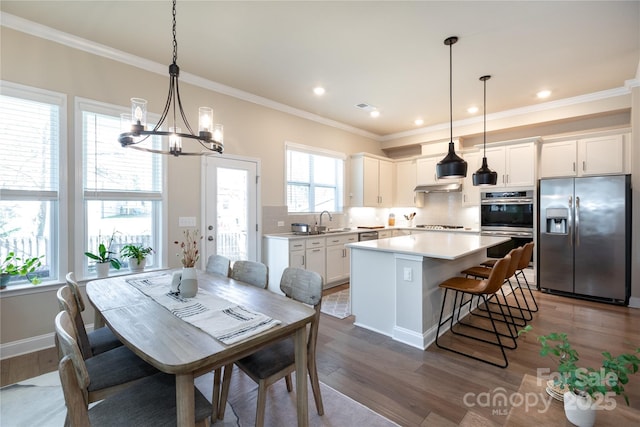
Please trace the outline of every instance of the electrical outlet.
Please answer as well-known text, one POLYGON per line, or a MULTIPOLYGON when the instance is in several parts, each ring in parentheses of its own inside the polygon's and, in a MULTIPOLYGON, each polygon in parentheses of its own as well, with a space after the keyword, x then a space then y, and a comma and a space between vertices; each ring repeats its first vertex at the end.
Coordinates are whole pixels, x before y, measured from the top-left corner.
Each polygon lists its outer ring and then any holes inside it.
POLYGON ((285 225, 284 221, 278 221, 277 224, 278 227, 283 227, 285 225))
POLYGON ((405 267, 403 273, 404 282, 405 281, 412 281, 412 268, 408 267, 405 267))
POLYGON ((195 227, 196 225, 196 218, 194 217, 179 217, 179 227, 195 227))

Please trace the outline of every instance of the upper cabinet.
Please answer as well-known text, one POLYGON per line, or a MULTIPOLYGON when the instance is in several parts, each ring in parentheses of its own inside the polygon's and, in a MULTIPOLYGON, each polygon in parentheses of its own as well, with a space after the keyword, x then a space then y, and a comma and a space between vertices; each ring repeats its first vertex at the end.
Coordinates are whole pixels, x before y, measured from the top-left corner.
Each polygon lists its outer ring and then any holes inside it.
POLYGON ((462 206, 480 206, 480 187, 476 186, 473 186, 473 173, 478 170, 482 163, 482 156, 480 152, 476 151, 472 152, 465 152, 462 156, 468 165, 467 176, 463 179, 462 186, 462 206))
POLYGON ((415 159, 409 160, 401 160, 395 162, 396 173, 395 188, 395 201, 394 206, 398 207, 402 206, 411 207, 409 206, 422 207, 424 194, 422 193, 416 193, 414 190, 417 184, 417 168, 415 159))
POLYGON ((351 207, 391 207, 393 203, 394 180, 395 176, 393 162, 373 155, 358 154, 351 157, 351 207))
POLYGON ((626 139, 624 134, 615 134, 596 137, 542 143, 540 151, 540 178, 555 177, 569 177, 626 173, 628 168, 625 162, 626 139))
POLYGON ((534 186, 535 182, 535 146, 534 142, 526 142, 524 143, 515 143, 491 147, 486 149, 486 154, 488 165, 490 169, 497 172, 498 178, 496 187, 515 187, 534 186))
POLYGON ((417 181, 417 185, 422 185, 445 184, 449 183, 460 182, 460 179, 437 179, 436 166, 438 162, 444 158, 445 154, 443 154, 436 157, 428 157, 418 158, 416 162, 417 171, 416 175, 417 181))

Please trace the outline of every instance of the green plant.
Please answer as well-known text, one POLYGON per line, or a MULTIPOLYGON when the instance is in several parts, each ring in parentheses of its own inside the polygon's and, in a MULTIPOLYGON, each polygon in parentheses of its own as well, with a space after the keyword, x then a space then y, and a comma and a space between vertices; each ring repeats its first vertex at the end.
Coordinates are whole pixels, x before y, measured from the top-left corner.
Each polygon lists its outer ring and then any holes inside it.
POLYGON ((128 244, 123 246, 121 250, 121 255, 127 258, 134 258, 140 263, 148 255, 149 255, 155 251, 150 247, 146 247, 142 245, 134 244, 128 244))
POLYGON ((121 263, 114 255, 117 254, 110 249, 114 241, 116 232, 114 231, 110 237, 106 246, 103 242, 99 243, 98 249, 98 253, 84 252, 85 256, 99 263, 105 263, 109 262, 113 268, 117 270, 121 268, 121 263))
POLYGON ((29 258, 19 258, 15 252, 11 251, 0 264, 0 274, 15 275, 26 276, 27 274, 32 272, 42 265, 41 260, 42 256, 29 258))
MULTIPOLYGON (((555 358, 558 365, 558 375, 554 380, 555 384, 573 391, 577 394, 588 395, 595 399, 599 395, 605 396, 610 393, 623 396, 628 406, 630 401, 624 391, 624 385, 628 383, 630 375, 637 373, 640 363, 638 356, 640 348, 636 348, 634 353, 624 353, 614 357, 608 352, 601 352, 604 358, 601 366, 596 368, 579 366, 579 354, 572 346, 566 333, 555 332, 545 335, 536 337, 541 345, 540 355, 555 358)), ((527 332, 531 330, 530 324, 519 333, 527 332)))

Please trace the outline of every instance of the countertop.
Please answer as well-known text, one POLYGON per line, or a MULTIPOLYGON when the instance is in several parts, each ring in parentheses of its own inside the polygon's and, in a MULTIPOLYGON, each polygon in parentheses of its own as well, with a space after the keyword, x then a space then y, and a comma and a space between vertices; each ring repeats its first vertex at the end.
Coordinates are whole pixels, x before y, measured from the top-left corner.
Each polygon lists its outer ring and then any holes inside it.
MULTIPOLYGON (((264 234, 264 237, 270 238, 289 239, 298 239, 318 237, 325 237, 375 231, 391 231, 395 230, 402 231, 428 232, 441 233, 454 233, 475 234, 479 234, 481 230, 472 228, 436 230, 426 230, 425 228, 417 227, 388 227, 377 229, 364 229, 355 227, 353 228, 346 228, 341 231, 335 231, 319 234, 298 234, 291 232, 264 234)), ((400 238, 404 236, 396 236, 400 238)))
POLYGON ((427 257, 441 259, 454 260, 487 248, 511 240, 507 237, 501 237, 483 236, 476 234, 454 232, 430 231, 406 236, 400 236, 393 238, 350 243, 345 246, 355 249, 361 249, 427 257))

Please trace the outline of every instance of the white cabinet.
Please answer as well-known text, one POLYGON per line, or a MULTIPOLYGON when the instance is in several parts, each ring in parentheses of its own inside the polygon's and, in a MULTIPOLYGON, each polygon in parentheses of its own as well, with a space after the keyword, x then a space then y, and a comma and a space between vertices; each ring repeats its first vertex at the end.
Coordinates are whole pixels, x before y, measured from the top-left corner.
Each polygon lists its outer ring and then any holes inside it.
POLYGON ((304 267, 305 269, 319 273, 323 279, 323 283, 326 282, 325 259, 326 261, 325 246, 325 237, 317 237, 315 238, 308 238, 305 242, 305 258, 304 267))
POLYGON ((393 237, 393 231, 391 230, 382 230, 378 231, 378 239, 382 239, 386 238, 393 237))
POLYGON ((348 243, 357 242, 357 234, 333 236, 326 238, 326 279, 325 286, 344 282, 349 279, 350 269, 350 250, 344 246, 348 243))
POLYGON ((535 183, 535 147, 534 142, 497 146, 485 149, 489 168, 498 173, 498 181, 496 187, 510 187, 533 186, 535 183))
POLYGON ((625 173, 625 140, 624 135, 609 135, 597 137, 544 143, 540 151, 540 178, 555 177, 570 177, 609 174, 620 174, 625 173))
POLYGON ((417 193, 414 190, 417 184, 417 163, 415 159, 410 160, 404 160, 395 162, 396 177, 395 184, 395 207, 407 207, 412 206, 419 207, 423 207, 424 193, 421 192, 417 193))
POLYGON ((480 206, 480 187, 476 186, 473 186, 473 173, 478 170, 482 162, 482 156, 480 152, 468 152, 463 154, 463 158, 468 164, 467 176, 463 179, 462 188, 462 206, 480 206))
POLYGON ((358 207, 391 207, 393 203, 394 177, 394 166, 393 162, 372 156, 359 154, 351 157, 351 179, 352 189, 351 206, 358 207))
POLYGON ((305 268, 305 240, 294 240, 289 242, 289 261, 288 266, 292 267, 301 268, 305 268))

